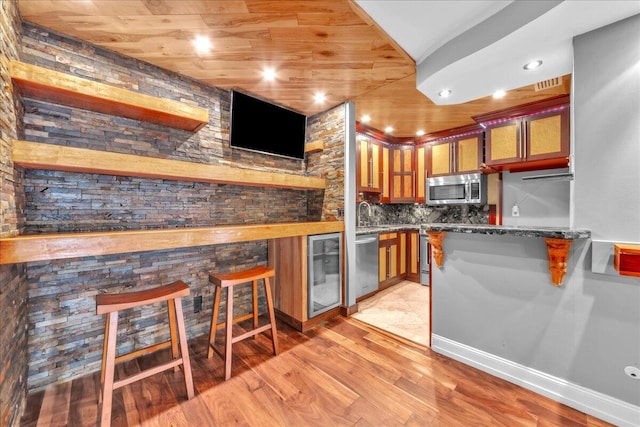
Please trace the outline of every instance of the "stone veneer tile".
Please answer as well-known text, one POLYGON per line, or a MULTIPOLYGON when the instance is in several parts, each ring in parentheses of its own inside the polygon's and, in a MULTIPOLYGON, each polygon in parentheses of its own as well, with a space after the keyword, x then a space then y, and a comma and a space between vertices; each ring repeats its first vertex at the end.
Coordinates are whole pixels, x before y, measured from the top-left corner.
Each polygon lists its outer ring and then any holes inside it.
MULTIPOLYGON (((26 276, 24 265, 1 265, 0 271, 0 426, 18 426, 26 402, 27 384, 27 355, 28 351, 27 332, 28 314, 26 276)), ((11 149, 11 139, 16 138, 21 132, 22 107, 8 73, 9 61, 20 58, 20 49, 21 27, 16 0, 0 1, 0 85, 3 89, 0 93, 0 237, 14 236, 20 232, 22 218, 18 216, 24 205, 24 198, 22 192, 22 173, 15 169, 10 157, 11 149)))

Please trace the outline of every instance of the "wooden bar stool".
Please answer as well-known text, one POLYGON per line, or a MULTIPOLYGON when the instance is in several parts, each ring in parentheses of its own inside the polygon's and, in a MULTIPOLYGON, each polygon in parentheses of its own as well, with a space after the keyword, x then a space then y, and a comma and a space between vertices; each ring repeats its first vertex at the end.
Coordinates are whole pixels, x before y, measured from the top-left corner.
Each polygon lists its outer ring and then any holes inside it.
POLYGON ((278 341, 270 279, 275 276, 275 271, 271 268, 259 266, 251 269, 227 274, 210 274, 209 280, 216 288, 209 338, 208 358, 212 357, 214 349, 224 360, 225 366, 225 381, 231 377, 232 344, 266 331, 271 329, 271 335, 274 355, 278 355, 278 341), (253 302, 253 313, 234 319, 233 314, 233 286, 252 282, 253 302), (264 280, 266 302, 269 314, 270 323, 258 327, 258 279, 264 280), (253 329, 234 338, 232 334, 233 323, 253 317, 253 329), (214 346, 217 327, 225 325, 225 339, 224 354, 214 346), (227 290, 226 317, 225 322, 217 323, 219 312, 222 288, 227 290))
POLYGON ((104 294, 96 296, 96 314, 106 314, 101 375, 101 388, 98 400, 102 402, 101 421, 101 427, 110 427, 113 390, 171 368, 177 371, 179 365, 183 365, 186 389, 188 400, 194 396, 194 392, 188 348, 181 302, 181 297, 189 296, 189 288, 183 281, 177 281, 170 284, 146 290, 121 294, 104 294), (118 320, 118 311, 126 309, 154 303, 167 300, 169 318, 170 334, 170 340, 128 353, 116 357, 116 343, 118 320), (170 346, 172 350, 172 360, 168 362, 114 382, 115 364, 119 362, 132 359, 170 346))

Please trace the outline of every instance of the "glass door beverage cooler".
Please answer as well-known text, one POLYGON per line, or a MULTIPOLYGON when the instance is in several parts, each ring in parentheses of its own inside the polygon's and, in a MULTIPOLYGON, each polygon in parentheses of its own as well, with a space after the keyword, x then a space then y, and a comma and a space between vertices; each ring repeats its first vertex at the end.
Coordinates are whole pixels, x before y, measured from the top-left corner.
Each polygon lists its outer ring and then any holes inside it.
POLYGON ((341 305, 342 273, 341 263, 342 233, 329 233, 331 234, 313 235, 308 236, 308 319, 341 305))

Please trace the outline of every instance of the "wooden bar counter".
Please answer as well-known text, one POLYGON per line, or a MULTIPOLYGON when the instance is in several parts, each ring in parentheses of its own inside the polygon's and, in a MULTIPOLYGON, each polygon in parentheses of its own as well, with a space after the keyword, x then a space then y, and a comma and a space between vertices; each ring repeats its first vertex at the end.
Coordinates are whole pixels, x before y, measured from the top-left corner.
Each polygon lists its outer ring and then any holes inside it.
POLYGON ((340 221, 330 222, 304 222, 252 225, 231 225, 225 226, 170 229, 51 234, 29 235, 0 239, 0 264, 11 264, 35 261, 74 258, 136 252, 173 249, 180 248, 273 239, 344 231, 344 222, 340 221))

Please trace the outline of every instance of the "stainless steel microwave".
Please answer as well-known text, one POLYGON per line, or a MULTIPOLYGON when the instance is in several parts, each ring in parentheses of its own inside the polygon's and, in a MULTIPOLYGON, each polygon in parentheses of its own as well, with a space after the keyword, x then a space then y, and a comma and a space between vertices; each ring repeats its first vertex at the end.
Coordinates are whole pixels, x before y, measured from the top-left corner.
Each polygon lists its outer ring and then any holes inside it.
POLYGON ((479 173, 473 173, 426 178, 427 198, 427 205, 453 204, 485 204, 487 200, 487 180, 486 175, 479 173))

